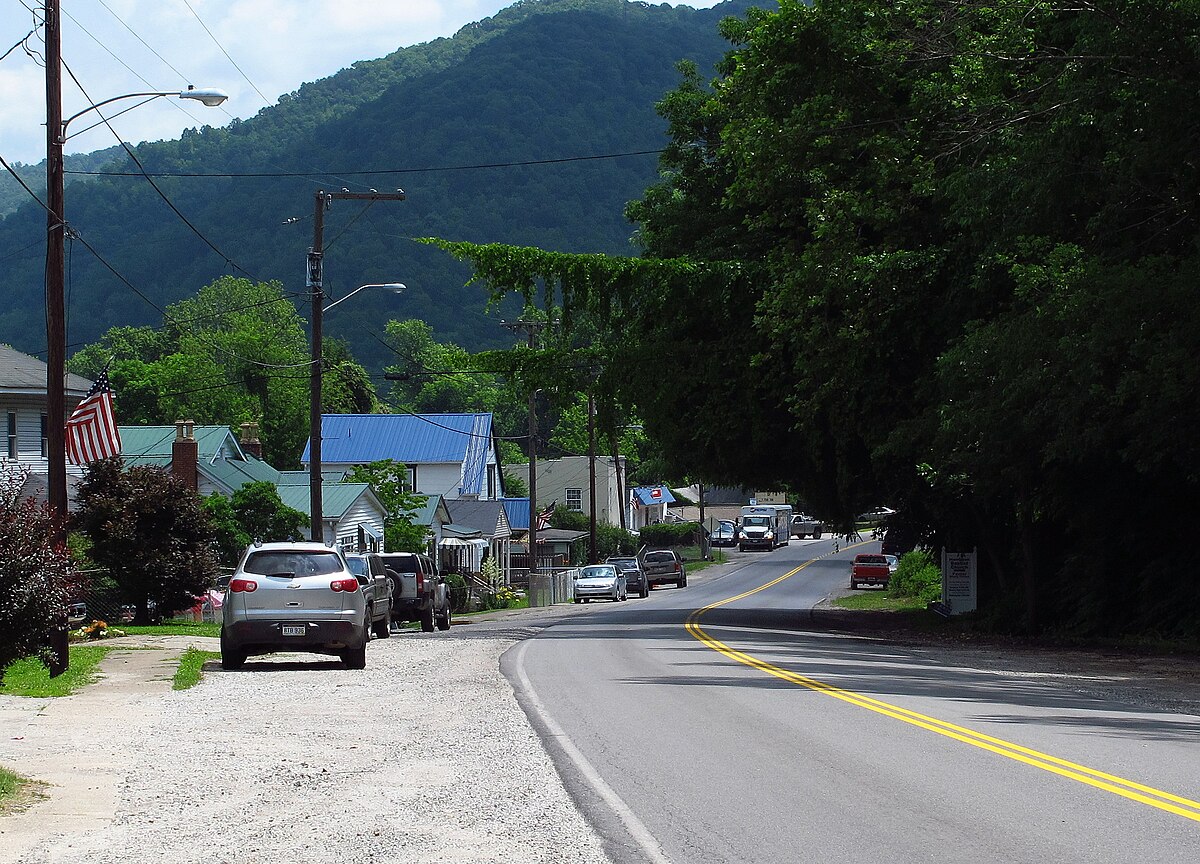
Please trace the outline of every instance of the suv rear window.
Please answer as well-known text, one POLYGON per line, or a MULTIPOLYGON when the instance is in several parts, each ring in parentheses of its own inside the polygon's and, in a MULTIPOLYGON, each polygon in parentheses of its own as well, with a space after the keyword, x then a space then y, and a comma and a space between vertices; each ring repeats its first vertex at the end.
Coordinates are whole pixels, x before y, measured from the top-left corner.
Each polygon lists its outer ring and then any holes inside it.
POLYGON ((651 552, 646 554, 644 560, 649 563, 654 563, 675 562, 675 555, 671 552, 651 552))
POLYGON ((326 575, 341 572, 343 568, 342 559, 335 552, 289 551, 273 550, 251 553, 243 568, 244 572, 261 575, 288 574, 297 576, 316 575, 326 575))
POLYGON ((406 573, 427 572, 427 568, 418 566, 419 559, 416 555, 408 554, 386 554, 381 556, 385 566, 401 573, 406 573))

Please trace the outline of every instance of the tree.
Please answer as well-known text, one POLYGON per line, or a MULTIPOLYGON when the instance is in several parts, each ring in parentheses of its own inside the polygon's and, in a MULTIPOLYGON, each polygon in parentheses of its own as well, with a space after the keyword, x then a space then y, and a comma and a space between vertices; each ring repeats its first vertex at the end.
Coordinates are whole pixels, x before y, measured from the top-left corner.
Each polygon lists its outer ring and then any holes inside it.
MULTIPOLYGON (((264 459, 281 468, 296 466, 307 436, 309 347, 302 320, 278 282, 259 283, 225 276, 201 289, 195 297, 167 306, 163 329, 119 327, 111 329, 99 342, 82 350, 70 361, 73 372, 93 377, 107 366, 117 399, 118 420, 125 424, 167 425, 183 417, 205 424, 238 425, 247 420, 261 423, 264 459)), ((374 406, 368 376, 350 357, 344 344, 325 344, 330 403, 338 409, 374 406)))
POLYGON ((0 678, 11 661, 25 657, 41 655, 47 660, 45 638, 64 616, 68 598, 68 580, 71 570, 70 557, 65 547, 56 547, 48 540, 52 535, 52 514, 48 507, 21 495, 26 472, 16 471, 0 474, 0 635, 0 678))
POLYGON ((407 471, 404 465, 393 460, 382 460, 363 466, 355 466, 347 478, 352 482, 367 483, 386 509, 384 546, 390 551, 423 552, 428 550, 429 530, 426 526, 414 523, 411 518, 427 505, 428 496, 413 492, 408 488, 407 471))
POLYGON ((266 481, 255 481, 243 485, 229 498, 216 494, 205 497, 201 505, 212 525, 216 538, 221 562, 228 566, 234 566, 249 545, 256 540, 264 542, 298 540, 304 537, 303 528, 308 524, 308 517, 303 513, 283 504, 275 485, 266 481))
POLYGON ((216 574, 215 537, 196 494, 187 489, 179 480, 157 468, 144 466, 124 470, 120 458, 97 461, 88 466, 77 494, 78 511, 74 516, 75 527, 89 535, 92 545, 89 553, 94 562, 106 568, 122 599, 136 607, 134 622, 144 624, 161 616, 192 605, 195 597, 211 587, 216 574))
POLYGON ((682 84, 658 105, 673 138, 662 157, 662 180, 629 208, 647 257, 639 261, 506 246, 438 242, 491 286, 494 300, 514 292, 529 302, 536 285, 562 297, 565 320, 579 309, 621 324, 615 390, 640 413, 669 465, 714 481, 786 485, 835 523, 887 499, 935 543, 981 550, 982 602, 1007 625, 1035 631, 1051 626, 1085 632, 1191 633, 1200 621, 1200 589, 1167 582, 1172 556, 1187 556, 1186 539, 1162 538, 1157 526, 1200 517, 1200 461, 1194 434, 1200 368, 1193 362, 1200 305, 1188 288, 1200 268, 1200 175, 1192 169, 1200 73, 1195 46, 1170 37, 1200 25, 1200 7, 1168 0, 999 5, 927 0, 806 4, 782 0, 776 13, 753 9, 720 25, 732 46, 709 88, 686 66, 682 84))

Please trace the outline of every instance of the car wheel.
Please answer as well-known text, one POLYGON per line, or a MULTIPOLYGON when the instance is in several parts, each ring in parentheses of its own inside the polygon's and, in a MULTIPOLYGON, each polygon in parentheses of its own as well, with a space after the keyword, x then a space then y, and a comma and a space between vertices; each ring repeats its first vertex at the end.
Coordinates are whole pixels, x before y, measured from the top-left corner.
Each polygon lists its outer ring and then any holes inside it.
POLYGON ((856 590, 859 588, 859 584, 853 580, 850 582, 850 586, 851 590, 856 590))
POLYGON ((451 628, 451 624, 452 610, 448 601, 445 610, 444 615, 439 616, 435 616, 435 621, 437 629, 445 632, 451 628))
POLYGON ((433 632, 435 628, 434 621, 434 610, 431 602, 428 608, 421 611, 420 618, 421 630, 424 632, 433 632))
POLYGON ((347 669, 351 669, 358 670, 365 669, 366 663, 366 639, 364 638, 362 644, 356 648, 345 649, 339 653, 340 658, 347 669))
POLYGON ((390 637, 390 629, 389 622, 390 616, 390 612, 379 619, 372 622, 371 629, 375 638, 383 639, 390 637))
POLYGON ((575 598, 575 603, 578 604, 582 604, 583 600, 580 598, 575 598))
POLYGON ((648 597, 649 591, 649 586, 647 583, 643 583, 640 593, 640 597, 644 598, 648 597))
POLYGON ((247 652, 233 648, 226 636, 224 630, 221 630, 220 643, 222 663, 222 668, 225 670, 235 671, 241 669, 245 664, 247 657, 247 652))

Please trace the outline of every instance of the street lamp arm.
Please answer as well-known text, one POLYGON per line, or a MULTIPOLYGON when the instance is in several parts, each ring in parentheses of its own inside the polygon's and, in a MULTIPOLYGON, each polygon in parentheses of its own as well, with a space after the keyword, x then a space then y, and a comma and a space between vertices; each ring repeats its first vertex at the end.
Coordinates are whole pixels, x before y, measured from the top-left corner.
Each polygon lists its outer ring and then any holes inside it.
POLYGON ((369 284, 360 286, 322 309, 322 313, 328 312, 332 308, 353 296, 364 289, 373 288, 380 288, 389 290, 394 293, 399 293, 406 290, 406 285, 399 283, 382 283, 380 284, 369 284))
MULTIPOLYGON (((133 98, 144 98, 146 102, 159 97, 176 96, 181 99, 190 99, 202 102, 206 107, 214 107, 218 106, 227 100, 228 96, 225 92, 215 88, 194 88, 190 87, 186 90, 180 91, 154 91, 131 93, 113 97, 91 105, 74 114, 62 121, 59 142, 63 144, 68 138, 66 131, 68 126, 72 121, 85 114, 117 101, 133 98)), ((124 111, 138 107, 134 105, 124 111)))

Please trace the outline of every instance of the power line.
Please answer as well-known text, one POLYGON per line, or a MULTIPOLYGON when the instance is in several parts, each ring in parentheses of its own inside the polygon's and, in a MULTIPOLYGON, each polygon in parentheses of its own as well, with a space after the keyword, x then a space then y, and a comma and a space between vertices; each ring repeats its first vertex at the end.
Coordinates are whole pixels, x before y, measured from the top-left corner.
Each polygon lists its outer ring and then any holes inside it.
MULTIPOLYGON (((335 172, 340 176, 366 176, 412 174, 537 166, 612 159, 661 154, 664 150, 658 149, 534 160, 411 168, 346 171, 335 172)), ((330 172, 152 172, 144 176, 187 178, 283 178, 289 177, 306 178, 330 176, 330 172)), ((143 176, 132 172, 69 170, 65 173, 92 176, 143 176)))

